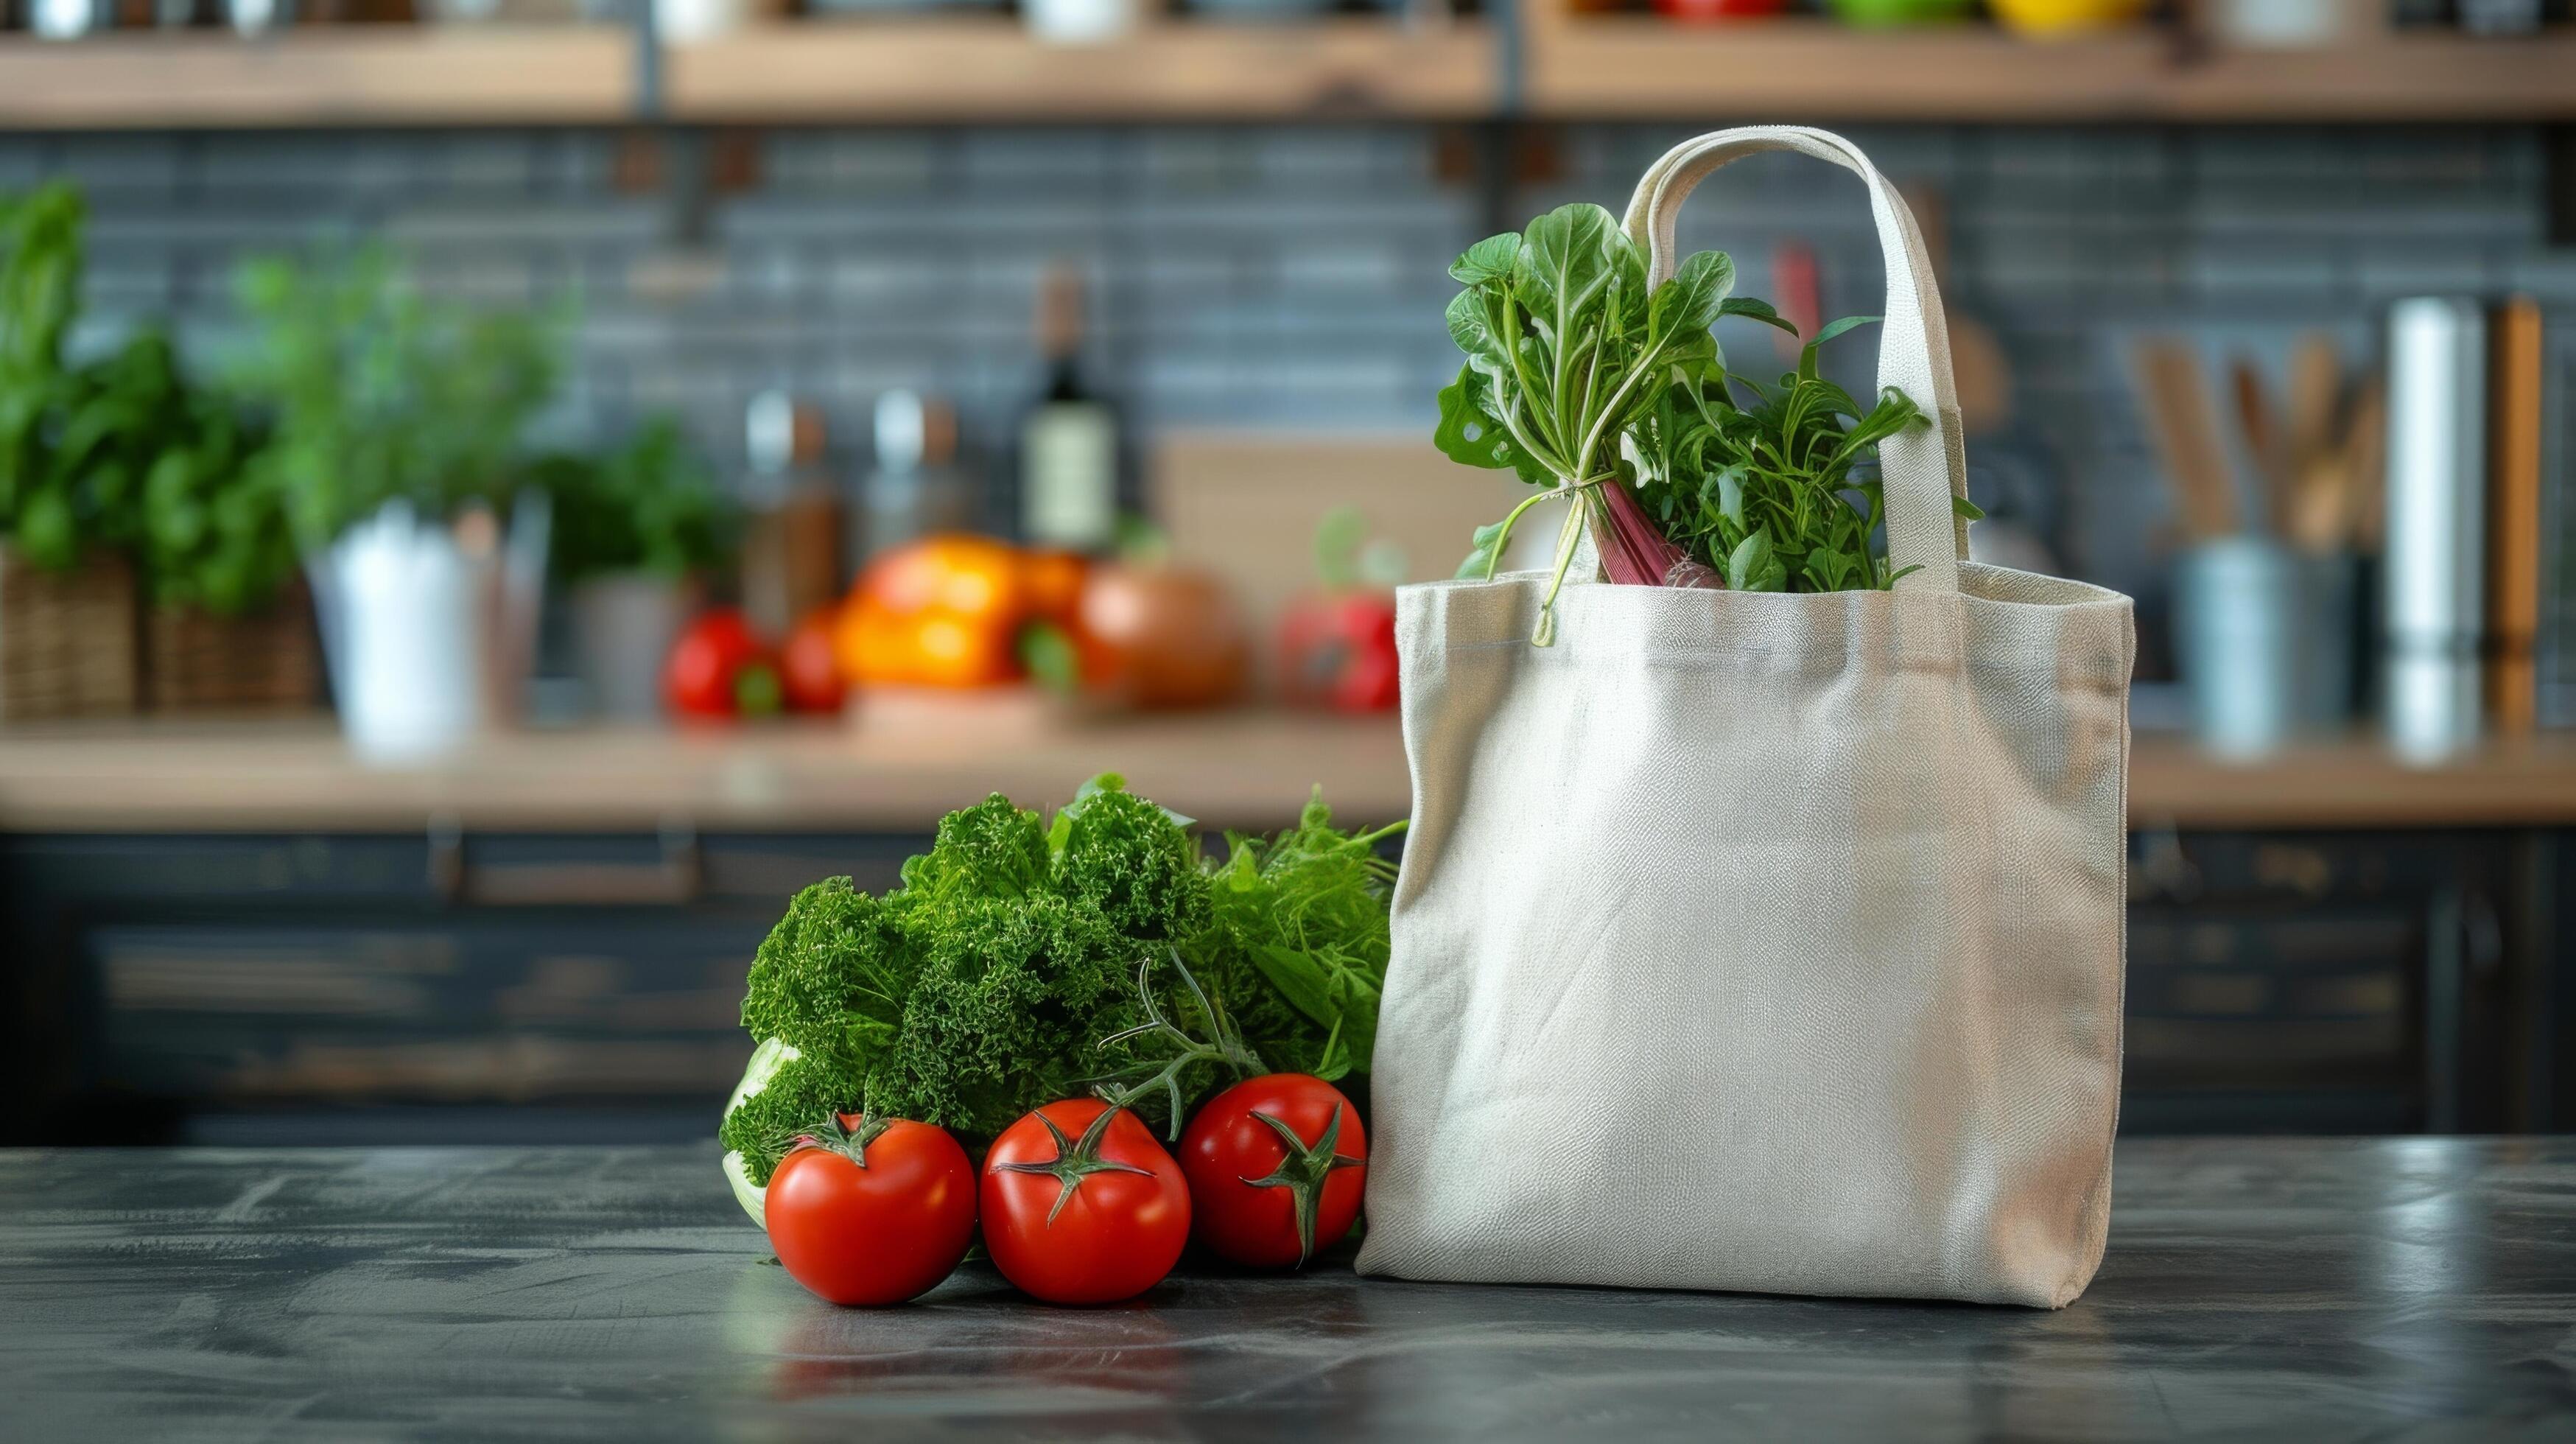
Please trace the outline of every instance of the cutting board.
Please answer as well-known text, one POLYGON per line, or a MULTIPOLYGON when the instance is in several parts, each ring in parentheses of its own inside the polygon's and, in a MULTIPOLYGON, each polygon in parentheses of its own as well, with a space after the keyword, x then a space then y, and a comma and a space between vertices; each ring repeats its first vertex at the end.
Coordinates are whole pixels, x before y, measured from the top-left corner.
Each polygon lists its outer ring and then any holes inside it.
MULTIPOLYGON (((1405 554, 1407 580, 1449 578, 1467 553, 1474 528, 1502 517, 1527 492, 1509 473, 1464 467, 1441 456, 1426 431, 1418 435, 1330 436, 1290 433, 1187 431, 1165 433, 1152 449, 1149 477, 1152 514, 1165 528, 1177 558, 1211 569, 1231 582, 1258 630, 1265 662, 1277 618, 1291 600, 1316 586, 1314 539, 1320 519, 1338 505, 1356 505, 1370 522, 1371 535, 1393 541, 1405 554)), ((1534 508, 1522 527, 1553 537, 1557 518, 1534 508)))

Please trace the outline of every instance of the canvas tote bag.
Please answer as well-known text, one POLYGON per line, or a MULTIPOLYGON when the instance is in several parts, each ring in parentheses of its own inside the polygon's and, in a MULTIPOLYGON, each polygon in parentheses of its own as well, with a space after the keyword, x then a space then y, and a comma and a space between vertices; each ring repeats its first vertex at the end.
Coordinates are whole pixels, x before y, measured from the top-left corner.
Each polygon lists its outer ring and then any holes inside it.
POLYGON ((1892 561, 1918 570, 1887 592, 1765 594, 1597 583, 1565 588, 1553 647, 1531 645, 1543 576, 1417 585, 1399 593, 1402 717, 1415 795, 1376 1044, 1363 1273, 1407 1277, 1945 1298, 2056 1307, 2083 1291, 2104 1249, 2121 1046, 2130 600, 2091 586, 1970 562, 1949 502, 1966 478, 1945 326, 1918 230, 1895 192, 1850 142, 1813 128, 1757 127, 1716 132, 1675 148, 1645 176, 1625 217, 1659 281, 1672 275, 1677 208, 1708 172, 1750 153, 1790 150, 1845 166, 1866 183, 1887 268, 1880 380, 1913 396, 1932 420, 1881 446, 1892 561))

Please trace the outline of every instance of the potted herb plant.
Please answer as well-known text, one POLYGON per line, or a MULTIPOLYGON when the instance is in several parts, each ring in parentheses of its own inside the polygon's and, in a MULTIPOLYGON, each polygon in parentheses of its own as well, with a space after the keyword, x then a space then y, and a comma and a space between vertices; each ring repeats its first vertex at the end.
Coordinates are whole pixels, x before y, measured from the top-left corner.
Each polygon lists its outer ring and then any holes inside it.
POLYGON ((618 448, 601 454, 565 452, 540 458, 529 474, 553 501, 551 566, 556 581, 568 587, 578 671, 598 715, 618 721, 643 723, 662 716, 661 668, 688 617, 695 611, 699 584, 725 557, 732 518, 675 419, 665 416, 651 419, 618 448))
POLYGON ((450 749, 515 708, 531 655, 543 582, 548 504, 541 490, 519 490, 522 432, 550 395, 555 368, 548 326, 529 314, 477 312, 426 299, 390 255, 370 248, 330 264, 277 256, 248 263, 239 277, 240 297, 259 334, 238 382, 269 411, 270 438, 250 464, 281 496, 318 605, 325 650, 346 735, 362 757, 400 761, 450 749))
POLYGON ((79 405, 90 382, 64 362, 63 341, 78 308, 85 208, 77 191, 57 183, 0 202, 0 719, 130 712, 136 696, 134 575, 123 547, 131 540, 133 476, 125 470, 89 465, 104 415, 79 405))
POLYGON ((73 371, 55 444, 58 468, 88 479, 92 492, 129 514, 114 529, 140 564, 143 587, 141 697, 152 710, 231 710, 309 705, 317 695, 319 662, 282 496, 271 477, 248 466, 260 438, 231 399, 190 383, 167 334, 147 327, 110 355, 73 371))

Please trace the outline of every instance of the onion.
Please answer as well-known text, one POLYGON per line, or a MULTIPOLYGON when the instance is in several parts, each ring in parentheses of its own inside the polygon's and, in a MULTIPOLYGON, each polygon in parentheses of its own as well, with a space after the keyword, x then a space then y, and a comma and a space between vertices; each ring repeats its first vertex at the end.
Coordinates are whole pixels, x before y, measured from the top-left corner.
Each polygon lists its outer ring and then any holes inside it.
POLYGON ((1079 630, 1087 651, 1083 677, 1135 706, 1154 709, 1202 707, 1230 701, 1240 690, 1248 667, 1249 647, 1245 628, 1226 586, 1211 574, 1181 567, 1116 564, 1095 567, 1082 590, 1079 630))

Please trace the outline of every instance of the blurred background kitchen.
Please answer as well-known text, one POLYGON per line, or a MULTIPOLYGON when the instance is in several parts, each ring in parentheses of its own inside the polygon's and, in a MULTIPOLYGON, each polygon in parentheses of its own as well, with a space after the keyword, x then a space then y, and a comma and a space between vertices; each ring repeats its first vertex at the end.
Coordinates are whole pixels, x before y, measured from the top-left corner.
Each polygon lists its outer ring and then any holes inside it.
MULTIPOLYGON (((749 1046, 733 1019, 750 953, 796 886, 843 871, 883 887, 944 811, 996 789, 1041 806, 1105 767, 1214 827, 1282 825, 1316 785, 1350 822, 1404 814, 1387 588, 1448 573, 1515 488, 1433 450, 1434 393, 1455 374, 1445 265, 1471 241, 1571 198, 1612 205, 1672 140, 1734 120, 1816 121, 1848 130, 1908 192, 1942 272, 1986 557, 2110 584, 2139 598, 2126 1105, 2132 1131, 2543 1131, 2576 1125, 2576 953, 2558 906, 2576 859, 2576 593, 2567 544, 2576 471, 2576 26, 2552 0, 1441 0, 656 0, 9 0, 0 34, 0 1062, 12 1083, 0 1143, 706 1136, 749 1046)), ((1881 267, 1858 186, 1815 163, 1765 156, 1704 186, 1683 228, 1801 325, 1881 307, 1881 267)), ((1740 370, 1765 370, 1769 332, 1720 332, 1740 370)), ((1871 347, 1855 337, 1832 368, 1865 385, 1871 347)))

